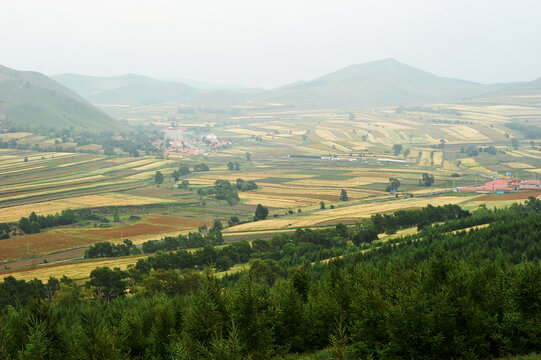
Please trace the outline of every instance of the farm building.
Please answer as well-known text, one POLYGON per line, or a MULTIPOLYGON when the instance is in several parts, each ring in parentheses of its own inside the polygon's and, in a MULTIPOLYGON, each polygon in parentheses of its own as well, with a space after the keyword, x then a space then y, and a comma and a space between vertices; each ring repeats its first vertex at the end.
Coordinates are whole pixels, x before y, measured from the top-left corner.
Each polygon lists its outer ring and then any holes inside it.
POLYGON ((184 135, 187 130, 187 128, 174 128, 170 127, 163 130, 165 139, 171 140, 174 141, 181 141, 184 139, 184 135))
POLYGON ((459 192, 472 192, 485 193, 494 192, 498 193, 514 191, 525 190, 541 190, 541 181, 526 180, 516 179, 498 179, 492 181, 486 182, 484 186, 472 187, 458 187, 457 190, 459 192))
POLYGON ((202 135, 201 138, 202 140, 206 140, 205 139, 213 143, 219 142, 218 141, 218 139, 216 135, 214 134, 210 134, 206 135, 202 135))

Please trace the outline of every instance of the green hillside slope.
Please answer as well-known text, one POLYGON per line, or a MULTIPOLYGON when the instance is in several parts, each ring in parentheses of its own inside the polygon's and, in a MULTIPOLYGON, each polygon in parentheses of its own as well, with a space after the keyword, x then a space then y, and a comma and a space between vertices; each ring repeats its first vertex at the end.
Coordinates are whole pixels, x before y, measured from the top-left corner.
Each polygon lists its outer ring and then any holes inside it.
POLYGON ((126 127, 120 124, 112 117, 89 103, 72 91, 46 76, 37 72, 17 71, 0 65, 0 120, 3 128, 28 130, 37 129, 66 129, 70 128, 95 132, 105 131, 122 132, 129 131, 126 127))
POLYGON ((56 80, 79 94, 92 103, 100 105, 128 105, 133 106, 157 104, 167 102, 179 102, 197 94, 199 90, 179 82, 167 81, 162 81, 139 75, 131 74, 109 77, 97 77, 74 74, 62 74, 52 77, 56 80))

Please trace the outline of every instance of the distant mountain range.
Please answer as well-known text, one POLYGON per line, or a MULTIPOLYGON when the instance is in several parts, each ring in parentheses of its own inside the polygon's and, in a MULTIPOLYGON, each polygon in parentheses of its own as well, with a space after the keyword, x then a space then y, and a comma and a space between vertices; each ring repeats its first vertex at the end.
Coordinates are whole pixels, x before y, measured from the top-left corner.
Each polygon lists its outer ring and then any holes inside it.
POLYGON ((180 82, 157 80, 144 76, 131 74, 109 77, 97 77, 72 74, 54 75, 54 80, 40 73, 17 71, 0 65, 0 128, 27 127, 48 127, 85 129, 91 131, 111 130, 116 132, 127 131, 126 127, 92 104, 134 106, 149 105, 171 102, 203 107, 249 106, 255 107, 284 106, 299 108, 330 108, 353 109, 390 106, 428 104, 461 101, 474 101, 488 103, 509 102, 512 96, 527 104, 537 106, 541 95, 541 78, 530 82, 489 85, 441 77, 415 68, 391 59, 350 66, 309 81, 300 81, 271 90, 246 88, 212 89, 210 84, 204 90, 180 82))
POLYGON ((120 124, 112 117, 87 101, 73 91, 44 75, 36 72, 14 70, 0 65, 0 128, 20 129, 30 129, 71 128, 79 130, 87 130, 93 132, 106 131, 121 132, 128 131, 128 128, 120 124))
POLYGON ((169 102, 180 102, 200 93, 201 91, 183 83, 172 81, 165 81, 153 79, 146 76, 131 74, 109 77, 97 77, 74 74, 62 74, 51 77, 52 78, 73 90, 94 104, 103 105, 128 105, 133 106, 148 105, 169 102))
MULTIPOLYGON (((309 81, 300 81, 274 89, 267 90, 261 89, 236 88, 232 85, 224 86, 220 89, 214 84, 201 83, 199 88, 180 82, 157 80, 138 75, 126 75, 111 77, 94 77, 71 74, 58 75, 54 78, 95 104, 118 104, 131 106, 157 104, 165 102, 176 102, 207 107, 236 106, 264 106, 270 104, 304 108, 333 107, 363 108, 463 101, 484 94, 493 93, 514 87, 529 86, 523 83, 489 85, 442 77, 420 70, 391 58, 347 67, 309 81)), ((534 85, 532 91, 537 91, 534 85)), ((192 85, 198 84, 192 81, 192 85)))

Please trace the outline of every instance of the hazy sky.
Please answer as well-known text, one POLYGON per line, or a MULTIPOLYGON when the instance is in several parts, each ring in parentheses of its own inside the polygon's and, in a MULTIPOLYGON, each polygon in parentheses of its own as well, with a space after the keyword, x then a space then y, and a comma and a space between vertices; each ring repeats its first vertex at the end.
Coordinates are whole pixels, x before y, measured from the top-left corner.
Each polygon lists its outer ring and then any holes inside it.
POLYGON ((390 57, 411 65, 440 75, 482 82, 503 82, 535 79, 541 75, 541 0, 446 0, 354 0, 350 1, 332 0, 215 0, 168 1, 164 0, 0 0, 0 64, 20 70, 34 70, 50 74, 70 72, 92 75, 113 75, 127 73, 137 73, 159 78, 181 77, 220 83, 238 82, 251 86, 272 87, 302 79, 307 80, 349 65, 390 57))

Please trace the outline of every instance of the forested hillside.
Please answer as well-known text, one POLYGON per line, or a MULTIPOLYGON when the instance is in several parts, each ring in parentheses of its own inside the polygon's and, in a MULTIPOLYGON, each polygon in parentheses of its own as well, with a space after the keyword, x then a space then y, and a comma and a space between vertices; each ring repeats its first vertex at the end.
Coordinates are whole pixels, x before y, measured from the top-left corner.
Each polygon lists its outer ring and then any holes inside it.
POLYGON ((84 288, 67 278, 25 282, 8 277, 0 286, 0 359, 260 359, 281 358, 294 353, 309 353, 324 349, 323 357, 337 359, 464 359, 491 358, 530 353, 541 349, 541 201, 531 197, 526 203, 502 210, 480 208, 469 213, 454 205, 399 211, 392 215, 374 216, 369 221, 348 227, 340 224, 333 228, 320 230, 300 230, 271 239, 217 246, 222 241, 217 229, 207 239, 173 238, 146 246, 148 252, 160 251, 126 271, 97 268, 84 288), (218 278, 210 267, 225 261, 236 263, 249 262, 246 270, 218 278), (378 235, 413 226, 420 230, 416 235, 378 240, 378 235), (185 251, 197 241, 206 246, 194 252, 185 251))

